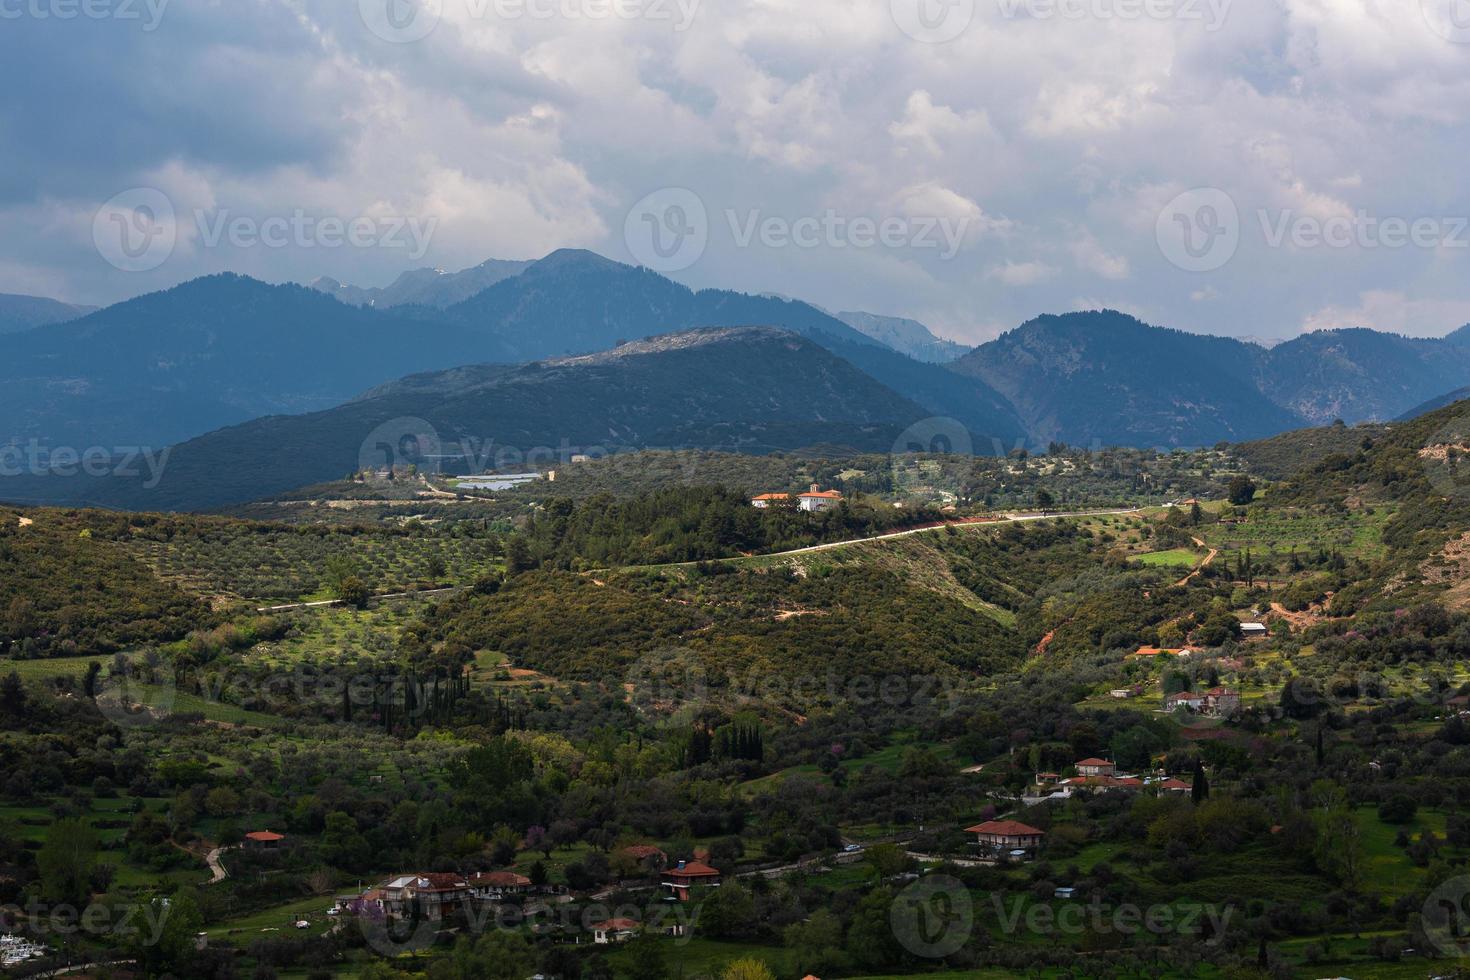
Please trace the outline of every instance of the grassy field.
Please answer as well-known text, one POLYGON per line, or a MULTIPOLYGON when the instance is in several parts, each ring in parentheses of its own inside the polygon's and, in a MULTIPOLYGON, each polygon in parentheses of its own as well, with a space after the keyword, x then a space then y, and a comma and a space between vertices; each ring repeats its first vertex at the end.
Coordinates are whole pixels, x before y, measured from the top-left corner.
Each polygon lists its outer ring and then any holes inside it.
MULTIPOLYGON (((720 970, 734 960, 749 958, 763 960, 778 977, 795 976, 798 968, 791 960, 793 955, 784 948, 722 942, 695 938, 685 942, 671 941, 664 943, 665 961, 671 977, 717 976, 720 970)), ((625 950, 619 950, 608 957, 609 963, 621 971, 626 969, 627 957, 625 950)))
POLYGON ((155 570, 159 576, 205 594, 287 602, 329 598, 322 581, 330 559, 343 560, 376 595, 439 584, 466 584, 498 567, 498 542, 488 537, 451 537, 427 529, 404 533, 308 534, 296 529, 257 529, 245 524, 222 523, 177 534, 167 541, 137 539, 127 544, 130 551, 155 570), (435 557, 443 563, 442 575, 430 567, 435 557))
POLYGON ((243 946, 265 934, 276 931, 296 935, 316 936, 325 933, 334 921, 324 913, 333 903, 333 896, 315 896, 301 899, 221 922, 206 929, 211 941, 224 941, 243 946), (300 920, 309 921, 309 929, 297 930, 294 924, 300 920))
POLYGON ((304 660, 351 661, 359 657, 391 655, 403 628, 415 620, 431 601, 423 598, 406 598, 378 603, 366 610, 335 607, 320 607, 288 613, 292 628, 283 640, 259 644, 247 655, 250 662, 262 662, 271 666, 295 666, 304 660))
POLYGON ((1382 528, 1394 512, 1390 506, 1376 506, 1371 513, 1367 510, 1333 512, 1293 508, 1277 510, 1254 510, 1246 523, 1234 525, 1222 524, 1201 527, 1201 537, 1212 546, 1230 550, 1250 549, 1258 553, 1287 553, 1294 547, 1300 552, 1327 550, 1365 558, 1383 555, 1382 528))
MULTIPOLYGON (((874 766, 889 773, 897 773, 902 764, 905 753, 912 748, 929 748, 958 767, 959 763, 954 761, 952 752, 948 746, 932 745, 915 741, 911 738, 901 738, 893 744, 871 754, 857 758, 842 759, 840 765, 852 775, 869 766, 874 766)), ((821 769, 816 764, 803 764, 778 771, 769 775, 741 784, 740 790, 751 795, 772 790, 786 780, 795 776, 822 777, 821 769)))
POLYGON ((1166 567, 1189 568, 1194 566, 1198 562, 1200 557, 1195 551, 1188 549, 1174 549, 1172 550, 1156 552, 1136 556, 1132 559, 1142 565, 1153 567, 1166 567))

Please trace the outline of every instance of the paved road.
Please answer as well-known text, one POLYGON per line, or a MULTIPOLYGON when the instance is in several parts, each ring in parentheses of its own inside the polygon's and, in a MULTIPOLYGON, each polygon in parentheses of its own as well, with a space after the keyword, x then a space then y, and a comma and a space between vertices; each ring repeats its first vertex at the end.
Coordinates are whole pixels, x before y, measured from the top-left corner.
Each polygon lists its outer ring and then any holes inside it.
POLYGON ((1108 516, 1117 516, 1140 513, 1142 507, 1082 512, 1019 514, 1006 516, 991 520, 955 521, 869 537, 806 547, 778 553, 750 556, 759 559, 779 558, 839 549, 869 543, 896 539, 953 528, 981 527, 986 528, 1012 523, 1108 516))

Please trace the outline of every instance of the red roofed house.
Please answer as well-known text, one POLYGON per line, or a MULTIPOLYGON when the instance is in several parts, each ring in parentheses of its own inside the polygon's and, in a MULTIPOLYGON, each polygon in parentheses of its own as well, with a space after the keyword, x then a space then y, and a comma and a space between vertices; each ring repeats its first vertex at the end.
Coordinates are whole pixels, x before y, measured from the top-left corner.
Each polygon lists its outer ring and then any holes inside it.
POLYGON ((812 484, 809 492, 801 494, 799 498, 799 506, 801 510, 812 512, 824 511, 835 507, 842 501, 842 493, 835 491, 821 491, 818 484, 812 484))
POLYGON ((1088 790, 1094 793, 1101 793, 1115 789, 1134 791, 1142 789, 1144 785, 1141 779, 1134 777, 1121 777, 1109 775, 1079 777, 1065 781, 1062 785, 1067 788, 1088 790))
POLYGON ((475 874, 468 879, 468 885, 474 897, 492 901, 500 900, 508 896, 521 895, 531 891, 532 883, 528 877, 509 871, 496 871, 487 873, 475 874))
POLYGON ((1075 763, 1079 775, 1084 777, 1103 776, 1113 776, 1116 771, 1115 763, 1111 761, 1097 758, 1089 758, 1075 763))
POLYGON ((592 924, 590 927, 594 934, 594 944, 608 944, 625 942, 635 937, 642 926, 638 921, 624 918, 616 918, 592 924))
POLYGON ((700 887, 716 887, 720 884, 721 872, 699 861, 686 862, 681 860, 677 866, 664 872, 663 886, 669 890, 672 897, 682 902, 689 901, 693 890, 700 887))
POLYGON ((790 499, 790 495, 783 493, 769 493, 754 497, 751 501, 752 506, 759 509, 767 509, 772 506, 783 505, 790 499))
POLYGON ((284 839, 284 835, 269 831, 255 831, 245 834, 243 842, 244 848, 248 850, 272 850, 278 848, 284 839))
POLYGON ((1016 849, 1033 851, 1040 846, 1045 832, 1014 820, 988 821, 968 829, 964 832, 977 834, 976 846, 998 853, 1016 849))
POLYGON ((1194 692, 1180 691, 1168 695, 1165 699, 1165 705, 1166 711, 1172 712, 1182 707, 1196 712, 1203 708, 1205 701, 1205 696, 1194 692))
POLYGON ((1175 778, 1171 778, 1157 784, 1155 788, 1161 792, 1170 793, 1188 793, 1192 792, 1192 788, 1191 784, 1175 778))

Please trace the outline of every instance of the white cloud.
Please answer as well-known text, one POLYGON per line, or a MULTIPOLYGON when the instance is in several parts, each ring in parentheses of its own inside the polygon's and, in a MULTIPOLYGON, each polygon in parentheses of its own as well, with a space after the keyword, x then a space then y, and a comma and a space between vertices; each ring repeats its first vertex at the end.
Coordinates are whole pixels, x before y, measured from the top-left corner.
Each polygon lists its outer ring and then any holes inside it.
POLYGON ((1044 263, 1035 261, 1018 262, 1008 261, 989 270, 986 274, 986 278, 995 280, 1010 286, 1031 286, 1052 278, 1056 273, 1056 269, 1044 263))
POLYGON ((834 308, 866 304, 976 333, 1071 307, 1077 291, 1096 291, 1149 310, 1155 322, 1273 334, 1359 315, 1442 333, 1470 286, 1465 250, 1378 252, 1265 249, 1253 222, 1259 210, 1325 217, 1358 211, 1406 217, 1470 214, 1462 161, 1470 150, 1468 50, 1434 33, 1413 0, 1235 0, 1218 26, 1187 19, 1008 18, 986 2, 964 35, 949 44, 919 44, 898 31, 883 0, 702 0, 687 31, 648 19, 470 19, 466 0, 445 0, 445 21, 419 44, 390 45, 365 31, 355 3, 332 0, 263 0, 245 4, 171 4, 158 31, 146 35, 78 21, 64 32, 20 20, 0 31, 0 81, 15 91, 33 77, 66 77, 95 95, 83 105, 54 85, 0 104, 8 165, 0 176, 0 291, 46 287, 82 301, 107 301, 225 267, 278 280, 328 274, 354 282, 387 282, 403 267, 401 255, 290 250, 218 254, 186 246, 155 274, 121 276, 92 251, 87 225, 100 202, 142 182, 165 182, 183 198, 241 212, 421 213, 441 219, 425 263, 451 267, 578 244, 621 256, 624 209, 660 186, 691 187, 718 213, 930 217, 965 223, 964 247, 950 261, 926 251, 711 249, 687 280, 800 295, 834 308), (1247 223, 1238 254, 1221 270, 1201 277, 1169 266, 1154 237, 1159 210, 1180 192, 1201 186, 1229 192, 1247 223))
POLYGON ((1398 291, 1369 291, 1361 294, 1355 304, 1347 306, 1328 306, 1315 311, 1306 317, 1301 326, 1302 332, 1357 327, 1364 327, 1411 336, 1424 337, 1441 336, 1470 322, 1470 299, 1413 299, 1398 291))

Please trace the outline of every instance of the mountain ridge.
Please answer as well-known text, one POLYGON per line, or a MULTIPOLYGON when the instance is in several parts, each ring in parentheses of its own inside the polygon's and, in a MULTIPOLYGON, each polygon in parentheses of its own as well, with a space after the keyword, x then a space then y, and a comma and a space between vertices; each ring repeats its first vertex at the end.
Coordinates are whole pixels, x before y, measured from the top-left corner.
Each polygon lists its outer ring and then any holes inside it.
MULTIPOLYGON (((173 447, 162 478, 151 488, 141 479, 41 476, 0 481, 0 498, 24 502, 44 493, 49 500, 142 510, 205 510, 256 500, 375 465, 378 446, 396 447, 409 435, 417 445, 439 445, 450 460, 485 447, 567 447, 571 450, 706 447, 761 453, 831 444, 866 451, 889 451, 904 428, 927 416, 927 411, 806 338, 784 329, 751 327, 682 332, 603 353, 516 366, 481 365, 411 376, 344 405, 304 415, 271 416, 212 432, 173 447)), ((466 460, 463 472, 478 468, 466 460)))

